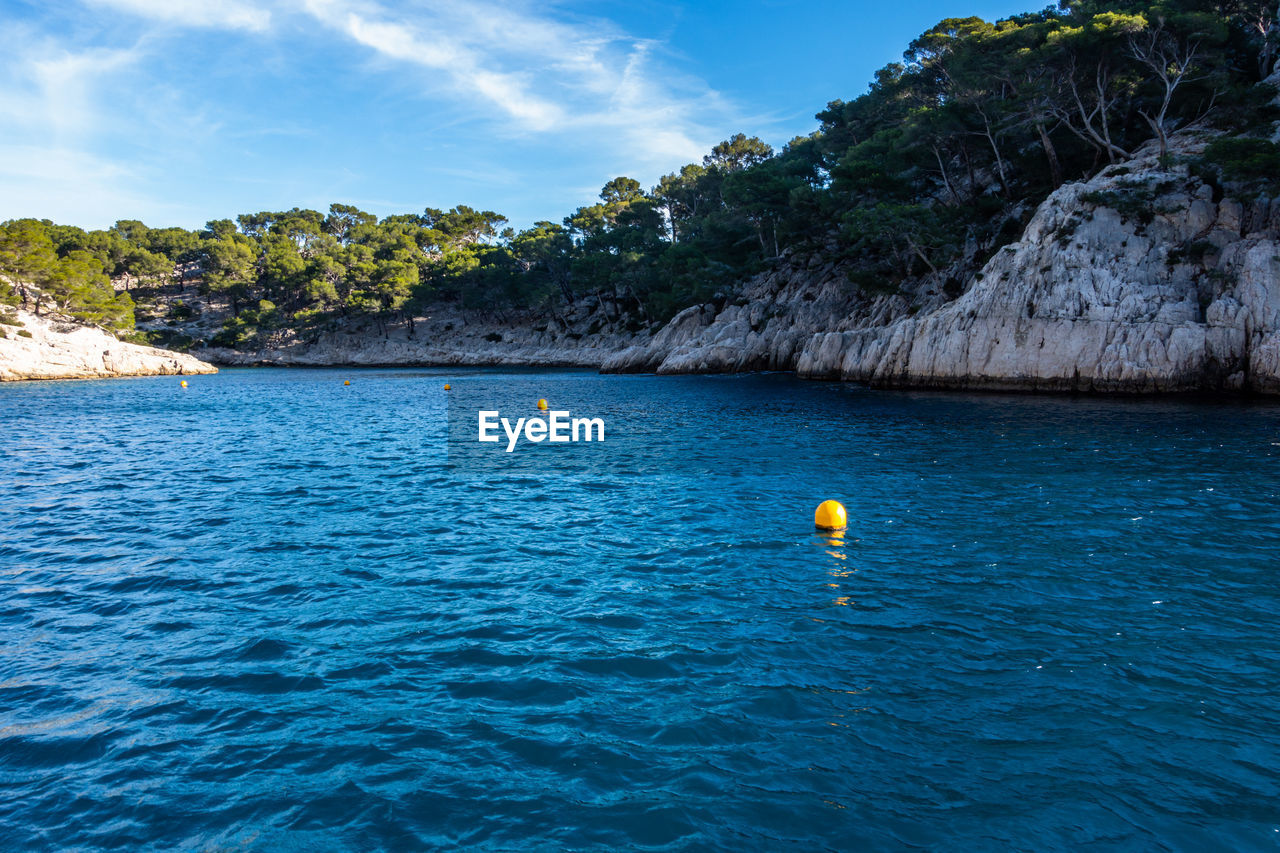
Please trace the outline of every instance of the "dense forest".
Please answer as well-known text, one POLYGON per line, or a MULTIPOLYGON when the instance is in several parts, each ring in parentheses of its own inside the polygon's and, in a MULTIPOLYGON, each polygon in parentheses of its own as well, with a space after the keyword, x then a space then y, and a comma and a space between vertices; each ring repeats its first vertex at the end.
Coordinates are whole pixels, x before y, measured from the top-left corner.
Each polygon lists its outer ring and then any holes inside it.
POLYGON ((1150 3, 1083 0, 993 23, 976 18, 947 19, 912 41, 901 62, 880 69, 866 94, 848 102, 835 100, 817 115, 820 127, 776 151, 757 138, 738 134, 648 189, 626 176, 607 182, 597 203, 578 209, 559 223, 544 221, 516 232, 501 214, 462 206, 378 218, 349 205, 246 214, 192 231, 122 221, 101 232, 23 218, 0 225, 0 272, 12 286, 0 289, 1 300, 122 330, 133 326, 133 301, 110 280, 145 289, 188 278, 227 303, 233 314, 213 344, 248 346, 265 330, 320 328, 358 320, 383 328, 443 301, 496 312, 530 309, 554 312, 601 292, 628 306, 636 328, 657 323, 796 253, 820 253, 848 267, 850 291, 892 292, 910 277, 932 275, 950 295, 958 294, 963 275, 1019 233, 1036 205, 1058 186, 1123 161, 1152 140, 1166 158, 1169 134, 1197 126, 1222 133, 1194 166, 1214 182, 1245 181, 1257 192, 1280 192, 1280 147, 1269 141, 1275 91, 1259 84, 1276 70, 1280 47, 1275 3, 1239 0, 1150 3))

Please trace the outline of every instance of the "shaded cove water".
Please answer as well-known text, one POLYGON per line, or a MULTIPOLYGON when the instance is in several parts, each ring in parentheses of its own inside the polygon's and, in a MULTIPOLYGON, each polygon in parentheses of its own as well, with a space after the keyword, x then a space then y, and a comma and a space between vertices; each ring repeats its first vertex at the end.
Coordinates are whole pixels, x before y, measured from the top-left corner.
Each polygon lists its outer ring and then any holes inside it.
POLYGON ((584 372, 229 370, 217 376, 78 382, 6 384, 0 388, 0 843, 5 850, 799 849, 1274 850, 1280 843, 1280 407, 1260 404, 893 393, 774 377, 604 377, 584 372), (478 445, 472 406, 488 400, 508 416, 531 416, 536 398, 607 422, 605 444, 478 445), (825 497, 845 502, 852 524, 843 539, 814 534, 811 511, 825 497))

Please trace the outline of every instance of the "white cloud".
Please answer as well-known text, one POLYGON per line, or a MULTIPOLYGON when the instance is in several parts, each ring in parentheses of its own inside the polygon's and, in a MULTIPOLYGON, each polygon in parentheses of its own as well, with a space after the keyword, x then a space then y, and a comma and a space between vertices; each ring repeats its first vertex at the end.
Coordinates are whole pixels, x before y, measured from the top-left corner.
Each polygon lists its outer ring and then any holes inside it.
POLYGON ((234 0, 84 0, 89 5, 103 7, 178 26, 247 30, 258 32, 267 30, 271 22, 271 12, 259 6, 234 0))
POLYGON ((560 121, 557 106, 532 95, 517 75, 491 70, 484 66, 483 58, 460 41, 447 37, 427 35, 405 23, 373 19, 369 16, 342 9, 338 3, 309 0, 307 7, 319 20, 343 32, 354 40, 386 57, 443 72, 464 92, 474 93, 490 101, 509 115, 536 130, 550 129, 560 121))
MULTIPOLYGON (((644 181, 698 158, 716 141, 736 129, 742 117, 702 80, 677 74, 661 43, 630 36, 609 21, 569 19, 554 2, 539 7, 527 0, 256 0, 83 0, 83 9, 52 14, 38 24, 0 21, 0 210, 0 216, 38 215, 90 226, 152 211, 191 218, 218 193, 218 157, 258 155, 257 145, 226 145, 237 139, 274 132, 321 137, 334 118, 321 110, 281 129, 252 109, 159 71, 193 39, 206 40, 215 28, 237 58, 235 37, 253 34, 245 50, 264 59, 262 73, 282 81, 306 77, 312 66, 290 67, 304 43, 304 61, 314 63, 323 50, 334 67, 351 66, 345 80, 369 85, 386 102, 413 90, 425 96, 421 109, 438 118, 413 145, 437 145, 436 169, 463 173, 482 155, 467 150, 478 134, 511 142, 477 169, 489 185, 539 186, 519 152, 564 151, 552 168, 567 174, 587 168, 600 175, 630 174, 644 181), (176 175, 187 181, 187 202, 174 203, 176 175)), ((282 192, 298 192, 271 163, 263 152, 261 179, 282 192)), ((238 64, 231 60, 210 71, 244 88, 238 64)), ((359 180, 350 179, 350 196, 366 192, 359 180)), ((339 166, 319 163, 308 175, 339 166)), ((553 191, 570 192, 564 180, 553 191)))
POLYGON ((0 139, 0 219, 29 216, 85 225, 104 225, 130 215, 128 211, 172 208, 162 200, 148 199, 140 192, 144 181, 141 165, 135 161, 140 139, 164 142, 166 126, 182 127, 171 112, 162 112, 162 89, 147 90, 136 103, 133 84, 145 53, 137 46, 123 48, 79 47, 17 26, 0 37, 0 50, 7 60, 0 64, 0 126, 8 131, 0 139), (133 156, 125 158, 107 153, 122 135, 130 141, 133 156))
POLYGON ((0 45, 9 61, 0 66, 0 125, 8 130, 0 144, 0 185, 3 189, 0 217, 31 216, 76 220, 84 212, 104 215, 106 207, 127 194, 128 169, 88 152, 100 120, 98 87, 135 62, 135 50, 95 48, 77 50, 19 29, 6 34, 0 45))
POLYGON ((710 128, 729 126, 732 111, 721 97, 702 81, 683 77, 654 62, 654 43, 625 34, 607 20, 572 21, 556 19, 547 7, 485 0, 419 0, 392 4, 373 0, 155 0, 84 0, 86 4, 131 13, 165 25, 267 31, 300 14, 356 43, 381 59, 421 69, 423 91, 464 106, 472 105, 496 108, 495 132, 514 135, 569 133, 587 136, 642 166, 670 168, 673 163, 697 158, 721 136, 710 128))
POLYGON ((648 165, 698 157, 715 140, 705 121, 723 119, 728 111, 720 96, 700 81, 689 81, 653 66, 652 43, 621 34, 608 22, 573 24, 538 16, 511 6, 500 8, 478 0, 389 8, 360 0, 304 0, 304 8, 317 20, 385 58, 441 73, 424 84, 461 101, 479 99, 499 109, 514 131, 541 133, 565 132, 605 134, 604 143, 648 165))
POLYGON ((10 129, 10 142, 15 137, 14 131, 22 131, 23 138, 35 138, 44 144, 59 145, 69 138, 86 133, 96 122, 97 108, 94 93, 97 83, 135 62, 137 55, 133 49, 93 48, 74 50, 50 40, 19 31, 0 41, 0 49, 10 61, 0 65, 0 124, 10 129))

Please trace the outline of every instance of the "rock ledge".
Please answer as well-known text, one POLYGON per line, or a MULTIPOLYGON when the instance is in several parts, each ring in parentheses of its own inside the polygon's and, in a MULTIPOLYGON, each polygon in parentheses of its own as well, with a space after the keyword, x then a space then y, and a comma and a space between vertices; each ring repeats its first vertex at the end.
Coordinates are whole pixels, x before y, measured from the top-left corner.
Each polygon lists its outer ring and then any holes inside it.
POLYGON ((218 372, 215 367, 189 355, 124 342, 99 329, 55 321, 20 310, 14 317, 22 326, 0 325, 0 381, 47 379, 78 379, 132 376, 209 374, 218 372), (19 334, 20 330, 29 333, 30 337, 19 334))

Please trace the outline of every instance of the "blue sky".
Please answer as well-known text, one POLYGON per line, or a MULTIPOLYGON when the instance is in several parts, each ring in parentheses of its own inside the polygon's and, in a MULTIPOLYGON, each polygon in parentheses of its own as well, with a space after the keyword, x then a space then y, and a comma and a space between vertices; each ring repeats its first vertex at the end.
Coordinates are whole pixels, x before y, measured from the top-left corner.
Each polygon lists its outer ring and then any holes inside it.
POLYGON ((124 218, 189 227, 251 211, 352 203, 378 215, 465 204, 503 212, 519 228, 541 219, 557 220, 593 200, 607 179, 626 174, 649 186, 737 131, 757 135, 776 146, 817 127, 813 115, 830 100, 862 94, 876 69, 898 59, 912 37, 942 18, 974 14, 992 19, 1039 7, 1014 0, 904 0, 894 4, 811 0, 534 2, 342 0, 0 0, 0 220, 29 215, 95 229, 124 218))

